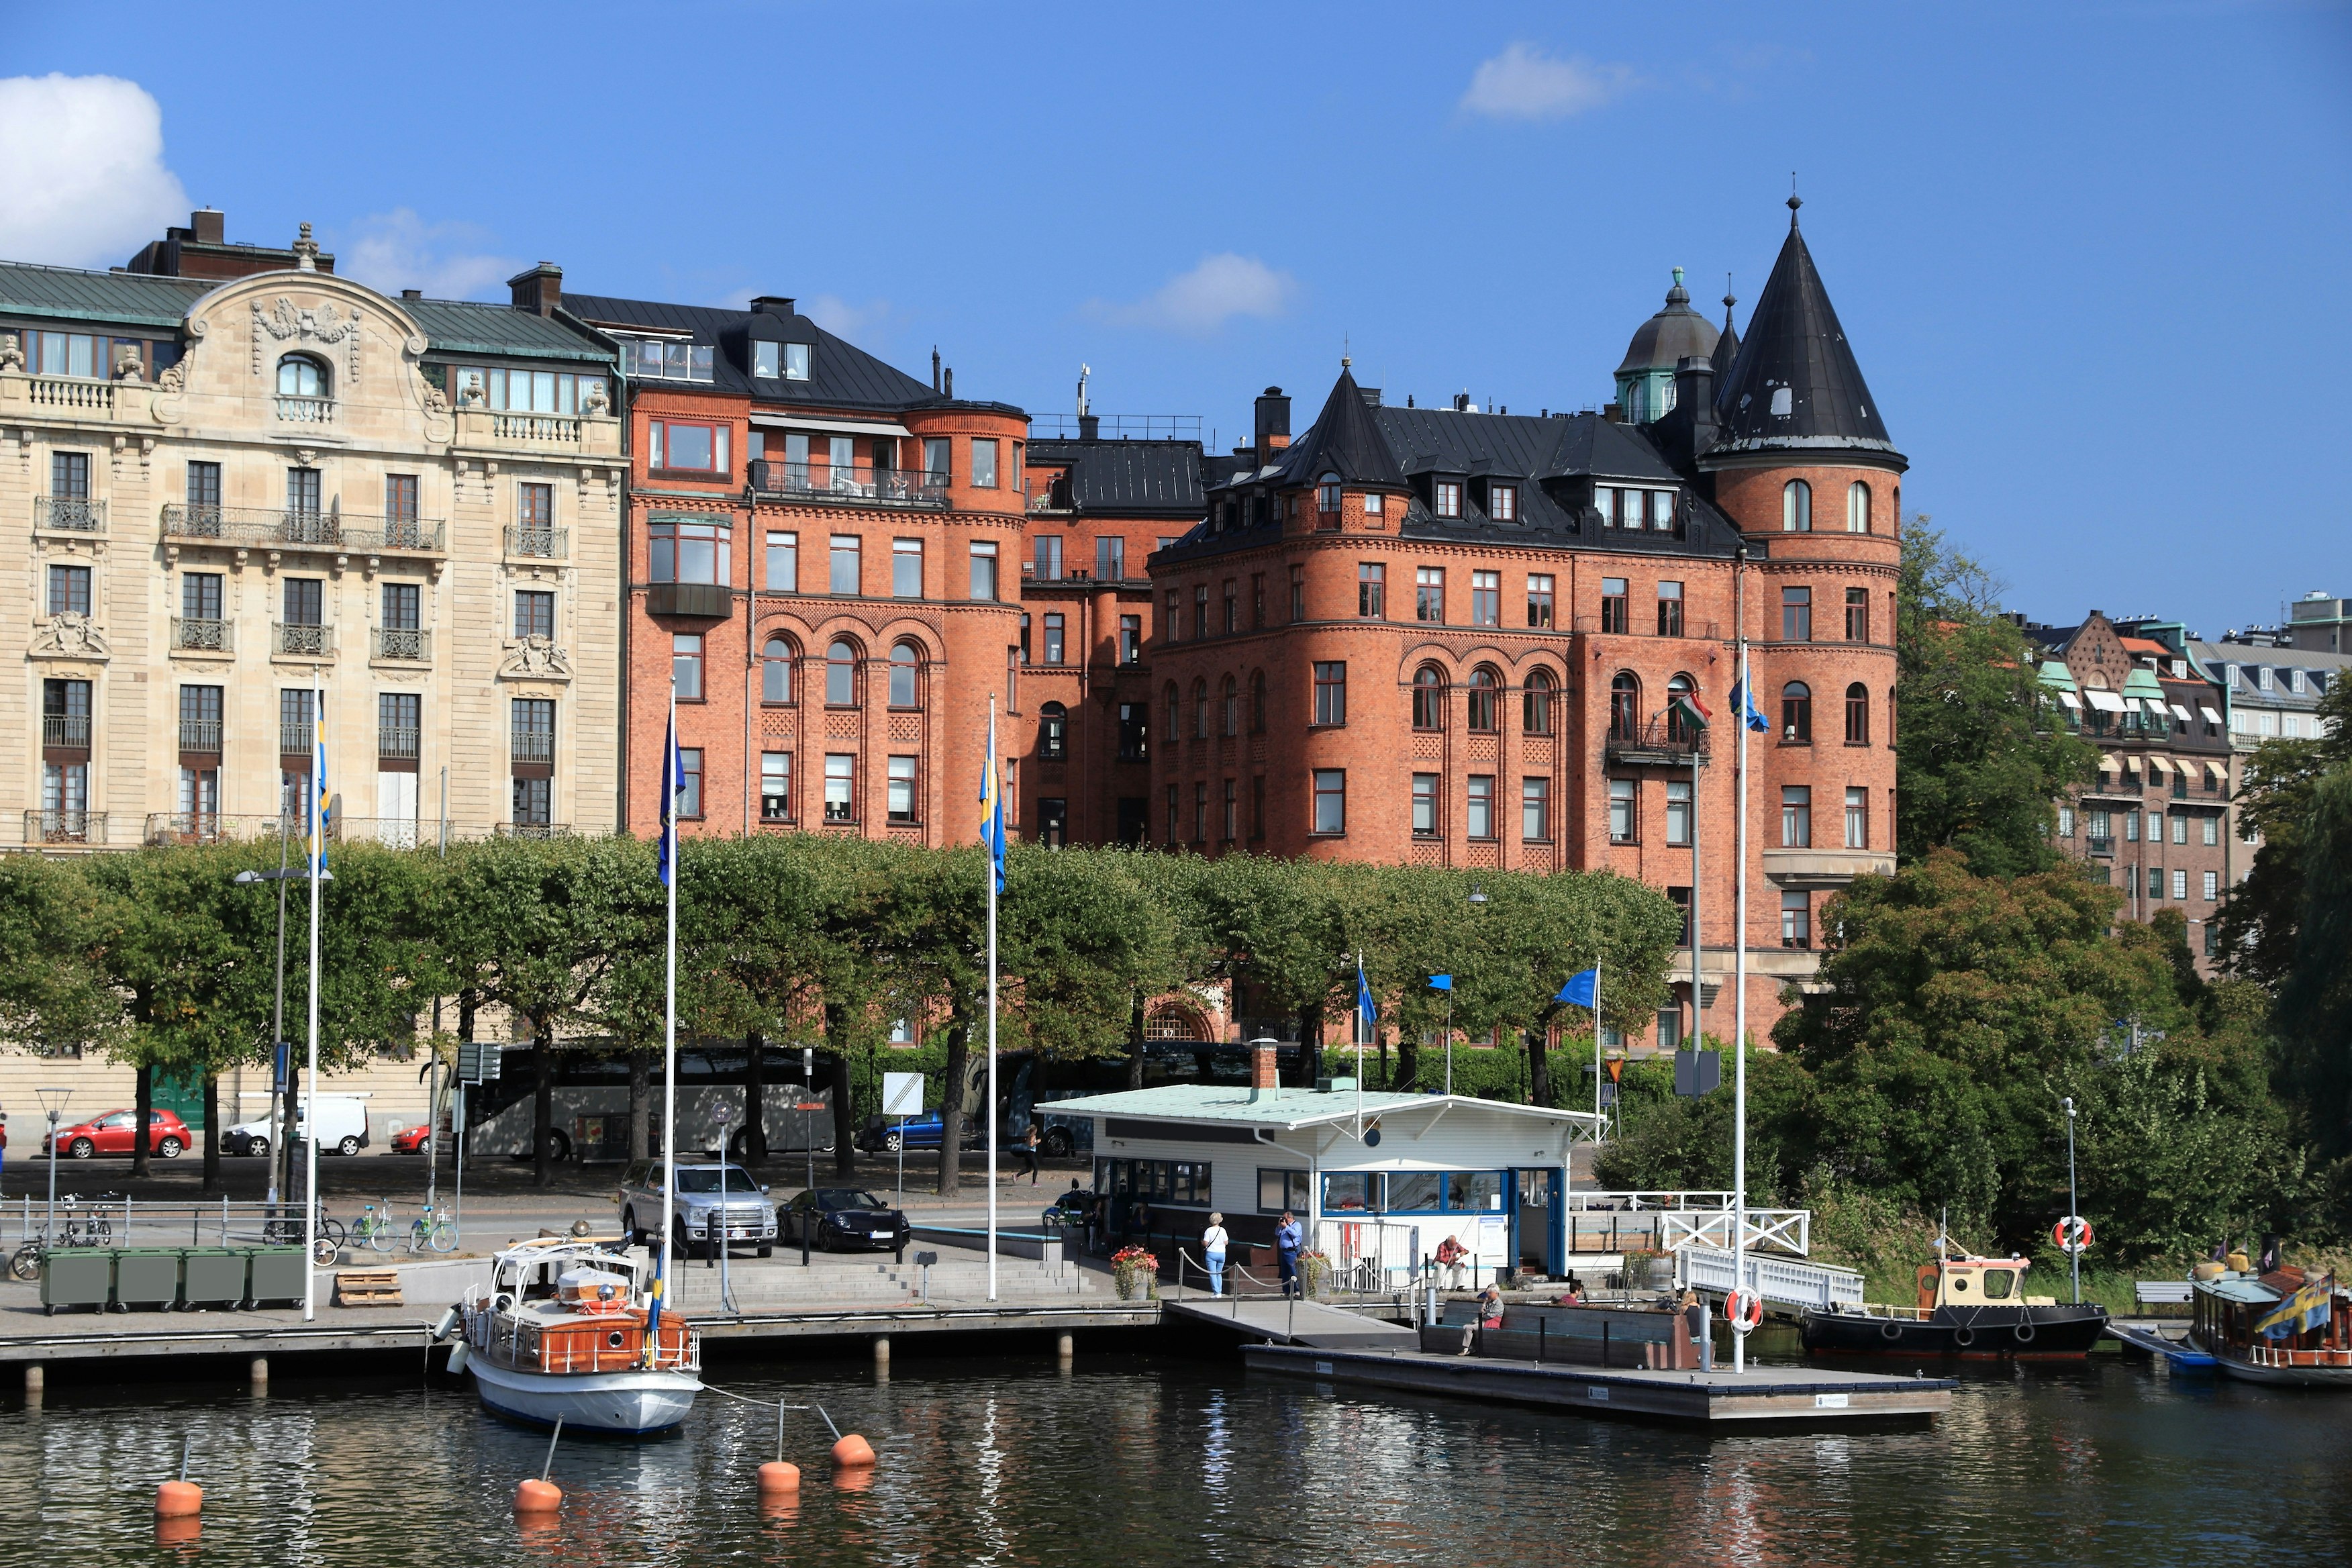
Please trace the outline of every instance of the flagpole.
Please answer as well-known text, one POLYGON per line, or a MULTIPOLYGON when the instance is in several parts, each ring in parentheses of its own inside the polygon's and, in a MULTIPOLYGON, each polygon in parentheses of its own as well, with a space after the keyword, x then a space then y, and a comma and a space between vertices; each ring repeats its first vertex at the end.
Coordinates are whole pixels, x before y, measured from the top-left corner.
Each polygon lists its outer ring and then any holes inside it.
POLYGON ((998 1000, 998 882, 1002 839, 1001 777, 996 752, 996 699, 991 694, 987 765, 991 775, 986 781, 996 839, 990 847, 987 879, 988 1012, 986 1080, 987 1195, 987 1300, 993 1303, 998 1298, 997 1088, 998 1000))
POLYGON ((303 1119, 306 1137, 305 1284, 303 1316, 305 1322, 315 1319, 316 1278, 318 1123, 315 1113, 320 1009, 320 875, 326 839, 326 737, 320 694, 315 665, 313 671, 313 777, 311 781, 309 949, 309 983, 307 986, 308 1035, 303 1119))
POLYGON ((1593 997, 1592 1005, 1595 1044, 1595 1122, 1594 1136, 1597 1142, 1601 1135, 1601 1120, 1602 1113, 1602 1100, 1603 1056, 1601 1041, 1601 959, 1596 954, 1593 969, 1593 997))
POLYGON ((1356 1131, 1359 1142, 1362 1139, 1363 1117, 1362 1089, 1364 1068, 1365 1037, 1368 1022, 1361 1001, 1369 996, 1368 984, 1364 974, 1362 952, 1360 947, 1358 954, 1359 1000, 1355 1029, 1357 1063, 1356 1084, 1356 1131))
POLYGON ((676 782, 678 763, 676 680, 673 675, 662 773, 663 807, 661 816, 666 878, 666 955, 663 1143, 665 1211, 657 1270, 657 1289, 652 1311, 650 1341, 656 1365, 659 1364, 660 1315, 667 1306, 667 1289, 673 1274, 673 1239, 676 1227, 675 1088, 677 855, 676 782))
MULTIPOLYGON (((1745 634, 1744 601, 1738 612, 1736 633, 1740 696, 1737 712, 1738 752, 1736 766, 1734 985, 1735 989, 1735 1082, 1733 1258, 1735 1291, 1748 1287, 1745 1267, 1746 1215, 1745 1079, 1747 1032, 1746 954, 1748 938, 1748 712, 1755 708, 1745 634)), ((1744 1373, 1745 1333, 1733 1333, 1733 1373, 1744 1373)))

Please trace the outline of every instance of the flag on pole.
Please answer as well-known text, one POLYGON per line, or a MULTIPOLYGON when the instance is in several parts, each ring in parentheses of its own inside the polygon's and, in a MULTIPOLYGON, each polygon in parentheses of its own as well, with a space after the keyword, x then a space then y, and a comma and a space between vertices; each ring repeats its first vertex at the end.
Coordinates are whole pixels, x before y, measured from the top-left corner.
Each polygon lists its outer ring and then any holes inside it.
POLYGON ((1449 974, 1439 974, 1431 976, 1427 986, 1433 990, 1450 993, 1453 989, 1453 977, 1449 974))
POLYGON ((1554 998, 1555 1002, 1591 1007, 1595 1006, 1599 979, 1598 967, 1571 975, 1554 998))
POLYGON ((666 736, 659 818, 660 835, 657 865, 658 880, 666 887, 671 884, 676 850, 677 836, 676 812, 678 795, 686 784, 677 742, 674 698, 666 736))
POLYGON ((1685 728, 1701 731, 1709 727, 1712 712, 1703 705, 1693 692, 1681 691, 1674 694, 1668 707, 1685 728))
POLYGON ((1733 688, 1732 701, 1736 711, 1740 715, 1748 729, 1755 732, 1769 733, 1772 728, 1770 722, 1764 713, 1754 704, 1748 682, 1744 679, 1733 688))
POLYGON ((310 832, 308 851, 311 860, 310 872, 313 879, 323 875, 327 868, 327 844, 331 826, 331 800, 327 780, 327 743, 325 717, 317 689, 313 688, 313 749, 311 776, 310 832))
POLYGON ((981 839, 990 851, 996 894, 1002 895, 1004 884, 1005 842, 993 711, 992 708, 985 761, 979 798, 982 807, 981 839))
POLYGON ((1364 1030, 1367 1035, 1376 1033, 1378 1025, 1378 1011, 1360 959, 1357 968, 1358 982, 1356 1005, 1362 1021, 1364 1030))

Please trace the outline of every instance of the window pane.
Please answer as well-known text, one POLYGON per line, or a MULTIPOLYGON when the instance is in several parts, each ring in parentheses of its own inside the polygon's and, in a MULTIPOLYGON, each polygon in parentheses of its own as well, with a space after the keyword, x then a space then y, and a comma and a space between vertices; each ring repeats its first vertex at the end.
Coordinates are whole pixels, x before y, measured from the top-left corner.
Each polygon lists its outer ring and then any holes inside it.
POLYGON ((893 542, 893 595, 905 598, 919 598, 922 595, 922 542, 918 539, 901 539, 893 542))
POLYGON ((860 591, 860 542, 857 536, 831 536, 829 588, 832 593, 842 595, 857 595, 860 591))
POLYGON ((1388 1176, 1388 1213, 1437 1212, 1441 1207, 1444 1181, 1443 1173, 1427 1172, 1397 1172, 1388 1176))
POLYGON ((998 442, 992 438, 974 438, 971 443, 972 468, 971 485, 981 488, 994 488, 997 483, 998 442))
POLYGON ((1445 1173, 1445 1207, 1450 1212, 1482 1212, 1501 1210, 1503 1199, 1502 1175, 1500 1172, 1445 1173))
POLYGON ((786 531, 771 531, 766 534, 765 555, 765 585, 773 592, 797 592, 797 533, 786 531))

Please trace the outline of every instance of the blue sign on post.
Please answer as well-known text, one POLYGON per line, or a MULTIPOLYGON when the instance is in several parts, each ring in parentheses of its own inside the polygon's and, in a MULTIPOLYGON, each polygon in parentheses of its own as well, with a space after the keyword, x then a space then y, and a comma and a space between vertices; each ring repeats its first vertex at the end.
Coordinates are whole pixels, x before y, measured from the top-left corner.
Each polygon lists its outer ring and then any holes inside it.
POLYGON ((290 1042, 280 1040, 277 1044, 273 1093, 282 1095, 287 1087, 289 1067, 290 1042))

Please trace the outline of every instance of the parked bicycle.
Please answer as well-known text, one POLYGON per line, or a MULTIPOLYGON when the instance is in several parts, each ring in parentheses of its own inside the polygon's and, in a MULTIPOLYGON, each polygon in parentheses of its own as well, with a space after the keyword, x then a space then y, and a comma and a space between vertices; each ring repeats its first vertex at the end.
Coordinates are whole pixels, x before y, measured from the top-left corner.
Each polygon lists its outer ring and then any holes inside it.
POLYGON ((379 1253, 390 1252, 394 1239, 394 1224, 390 1216, 388 1205, 381 1213, 374 1204, 364 1205, 362 1215, 350 1228, 351 1240, 355 1245, 363 1245, 379 1253))
POLYGON ((422 1215, 412 1223, 409 1233, 409 1249, 412 1254, 424 1250, 446 1253, 454 1249, 457 1238, 455 1226, 445 1212, 431 1205, 425 1205, 422 1215))
MULTIPOLYGON (((317 1211, 311 1251, 315 1262, 321 1267, 332 1264, 350 1238, 347 1228, 330 1215, 322 1204, 317 1211)), ((276 1246, 299 1245, 304 1238, 306 1226, 303 1218, 297 1214, 266 1221, 263 1231, 265 1244, 276 1246)))

